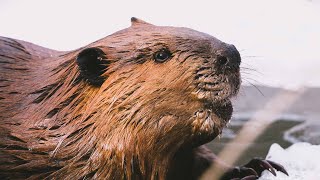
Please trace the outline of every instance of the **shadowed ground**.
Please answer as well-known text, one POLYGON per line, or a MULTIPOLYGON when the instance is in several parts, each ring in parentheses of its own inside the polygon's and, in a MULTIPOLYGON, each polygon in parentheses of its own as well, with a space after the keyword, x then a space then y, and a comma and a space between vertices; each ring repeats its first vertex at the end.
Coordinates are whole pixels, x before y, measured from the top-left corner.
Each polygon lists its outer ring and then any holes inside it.
MULTIPOLYGON (((237 162, 236 165, 241 165, 246 163, 252 159, 254 157, 261 157, 265 158, 271 145, 274 143, 277 143, 284 148, 286 148, 293 144, 283 139, 284 132, 297 125, 301 123, 301 122, 281 120, 278 121, 274 122, 246 151, 240 158, 237 162)), ((227 143, 231 140, 230 138, 230 134, 237 133, 241 128, 242 127, 242 123, 238 124, 230 125, 226 133, 223 134, 220 139, 218 138, 208 144, 208 146, 214 153, 219 154, 219 153, 227 143)), ((238 120, 234 120, 232 121, 236 121, 238 120)))

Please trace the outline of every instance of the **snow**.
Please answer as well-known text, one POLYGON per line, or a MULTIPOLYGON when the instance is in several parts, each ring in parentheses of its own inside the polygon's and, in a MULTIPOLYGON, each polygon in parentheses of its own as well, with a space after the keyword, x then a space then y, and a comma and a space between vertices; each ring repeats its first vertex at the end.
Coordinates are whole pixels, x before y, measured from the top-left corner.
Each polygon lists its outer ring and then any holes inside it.
POLYGON ((266 171, 262 172, 262 177, 259 178, 259 180, 320 180, 320 162, 319 164, 320 158, 320 145, 313 145, 308 143, 304 143, 296 143, 284 150, 279 144, 273 144, 270 148, 269 152, 266 159, 271 160, 280 164, 283 165, 289 174, 289 176, 287 176, 281 172, 277 172, 277 177, 273 176, 270 172, 266 171))

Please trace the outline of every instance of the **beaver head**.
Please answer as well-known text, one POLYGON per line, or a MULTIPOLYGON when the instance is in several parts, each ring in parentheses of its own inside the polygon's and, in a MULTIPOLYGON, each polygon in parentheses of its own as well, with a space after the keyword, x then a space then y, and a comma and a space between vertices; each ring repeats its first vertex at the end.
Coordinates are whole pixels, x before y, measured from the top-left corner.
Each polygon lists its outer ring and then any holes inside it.
POLYGON ((32 80, 40 82, 40 86, 35 85, 31 94, 33 98, 31 104, 21 118, 28 119, 29 130, 40 124, 46 124, 42 130, 38 130, 25 135, 37 142, 41 137, 44 143, 29 143, 34 151, 42 151, 50 157, 50 162, 46 163, 58 169, 49 176, 56 177, 72 178, 95 177, 123 177, 154 177, 166 174, 170 161, 181 148, 191 148, 199 146, 210 141, 220 134, 222 129, 231 117, 232 109, 230 98, 238 92, 240 84, 240 78, 239 67, 241 59, 239 53, 233 45, 227 44, 209 35, 188 28, 155 26, 133 17, 131 27, 117 32, 80 49, 46 60, 46 65, 41 66, 42 70, 37 72, 41 78, 32 80))

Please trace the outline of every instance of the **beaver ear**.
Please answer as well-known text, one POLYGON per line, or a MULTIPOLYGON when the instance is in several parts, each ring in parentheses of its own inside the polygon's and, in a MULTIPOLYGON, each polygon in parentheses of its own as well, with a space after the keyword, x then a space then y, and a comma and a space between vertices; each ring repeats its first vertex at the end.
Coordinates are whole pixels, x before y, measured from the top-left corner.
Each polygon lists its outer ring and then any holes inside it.
POLYGON ((148 23, 142 20, 135 17, 132 17, 131 20, 131 26, 147 25, 154 25, 149 23, 148 23))
POLYGON ((88 48, 81 51, 76 58, 76 61, 78 65, 80 72, 80 77, 85 80, 90 84, 96 86, 101 86, 104 81, 105 81, 105 77, 102 77, 102 75, 105 71, 109 63, 106 59, 105 55, 106 55, 101 49, 94 47, 92 48, 88 48))

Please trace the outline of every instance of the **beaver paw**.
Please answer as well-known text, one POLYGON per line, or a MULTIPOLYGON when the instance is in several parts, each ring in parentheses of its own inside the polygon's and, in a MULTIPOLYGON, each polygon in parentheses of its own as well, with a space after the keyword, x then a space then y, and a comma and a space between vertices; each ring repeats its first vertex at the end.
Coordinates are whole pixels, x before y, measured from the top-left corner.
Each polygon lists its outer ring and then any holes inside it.
POLYGON ((276 174, 275 170, 279 171, 287 175, 288 177, 288 174, 284 167, 281 165, 272 161, 258 158, 255 158, 245 165, 241 167, 235 167, 226 172, 222 177, 221 180, 231 180, 229 179, 236 180, 254 180, 259 178, 264 170, 268 170, 270 172, 275 176, 276 176, 276 174))

